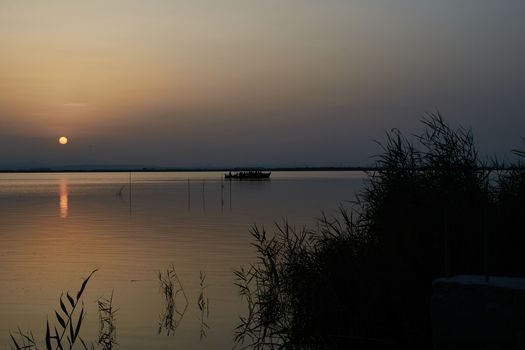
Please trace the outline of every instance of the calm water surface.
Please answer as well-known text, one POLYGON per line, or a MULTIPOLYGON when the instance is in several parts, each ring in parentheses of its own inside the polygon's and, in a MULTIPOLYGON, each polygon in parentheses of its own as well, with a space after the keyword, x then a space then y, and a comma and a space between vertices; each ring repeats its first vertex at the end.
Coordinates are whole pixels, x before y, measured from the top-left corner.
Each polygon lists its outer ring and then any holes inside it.
POLYGON ((182 173, 136 173, 130 174, 126 173, 0 174, 0 348, 10 348, 9 330, 31 329, 39 340, 43 338, 46 319, 52 317, 62 291, 76 292, 85 276, 95 268, 99 270, 88 285, 84 299, 87 315, 80 334, 86 340, 96 342, 98 331, 97 299, 114 293, 114 307, 118 308, 116 319, 118 347, 122 349, 165 349, 178 347, 184 349, 230 349, 238 317, 246 312, 234 284, 233 270, 255 260, 248 228, 255 223, 272 230, 275 223, 287 218, 291 224, 313 226, 322 211, 333 214, 340 203, 353 199, 363 184, 364 174, 360 172, 274 172, 270 181, 222 182, 222 172, 182 173), (159 335, 159 322, 165 309, 157 278, 158 272, 167 270, 173 264, 188 297, 188 305, 178 296, 176 306, 184 314, 176 319, 179 327, 168 335, 164 328, 159 335), (207 274, 205 295, 209 300, 209 312, 205 337, 201 337, 201 313, 197 305, 201 270, 207 274))

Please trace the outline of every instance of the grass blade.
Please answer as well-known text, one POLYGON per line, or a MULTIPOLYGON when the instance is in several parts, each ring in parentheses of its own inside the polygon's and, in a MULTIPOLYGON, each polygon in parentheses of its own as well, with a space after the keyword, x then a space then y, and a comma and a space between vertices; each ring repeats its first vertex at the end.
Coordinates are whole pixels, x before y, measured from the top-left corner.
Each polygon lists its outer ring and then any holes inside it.
POLYGON ((54 328, 55 332, 55 337, 57 344, 57 348, 61 350, 63 350, 63 345, 62 347, 60 336, 59 336, 57 328, 56 327, 54 328))
POLYGON ((69 316, 69 314, 65 305, 62 299, 62 295, 61 294, 60 301, 60 306, 62 310, 66 316, 69 316))
POLYGON ((72 322, 69 322, 69 329, 71 342, 74 343, 75 341, 76 336, 75 335, 73 327, 72 322))
POLYGON ((70 293, 66 293, 67 298, 69 301, 72 307, 75 307, 75 303, 73 298, 68 294, 70 293))
POLYGON ((88 350, 88 349, 83 339, 81 338, 79 338, 81 342, 81 343, 83 346, 84 350, 88 350))
POLYGON ((90 274, 83 282, 79 291, 78 292, 76 297, 77 301, 78 302, 89 280, 96 271, 98 271, 98 269, 94 269, 90 274))
POLYGON ((58 321, 64 330, 66 328, 66 324, 64 320, 59 314, 59 313, 55 311, 56 317, 58 321))
POLYGON ((52 350, 51 341, 50 330, 49 326, 49 322, 47 320, 46 323, 46 334, 45 338, 46 348, 48 350, 52 350))
POLYGON ((10 336, 17 350, 20 350, 21 348, 16 341, 16 340, 10 331, 10 336))
POLYGON ((76 324, 75 334, 74 334, 75 336, 73 340, 73 342, 74 342, 79 333, 81 325, 83 318, 84 312, 84 308, 82 308, 79 316, 77 326, 76 324))

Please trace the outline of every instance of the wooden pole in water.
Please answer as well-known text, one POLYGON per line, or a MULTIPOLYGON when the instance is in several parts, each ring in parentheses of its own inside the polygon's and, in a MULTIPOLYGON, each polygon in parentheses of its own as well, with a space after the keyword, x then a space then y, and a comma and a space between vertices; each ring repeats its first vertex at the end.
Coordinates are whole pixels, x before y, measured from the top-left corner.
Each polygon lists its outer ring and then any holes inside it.
POLYGON ((205 211, 205 180, 203 177, 202 188, 202 197, 203 207, 203 211, 205 211))
POLYGON ((230 211, 232 211, 232 189, 231 187, 232 181, 230 178, 229 183, 229 201, 230 211))
POLYGON ((223 213, 224 201, 224 197, 223 193, 224 187, 224 180, 222 176, 221 177, 220 185, 221 187, 221 213, 223 213))
POLYGON ((187 183, 187 190, 188 206, 188 210, 192 209, 191 208, 190 201, 190 180, 188 176, 187 183))
POLYGON ((131 217, 132 209, 132 187, 131 170, 129 173, 129 213, 131 217))

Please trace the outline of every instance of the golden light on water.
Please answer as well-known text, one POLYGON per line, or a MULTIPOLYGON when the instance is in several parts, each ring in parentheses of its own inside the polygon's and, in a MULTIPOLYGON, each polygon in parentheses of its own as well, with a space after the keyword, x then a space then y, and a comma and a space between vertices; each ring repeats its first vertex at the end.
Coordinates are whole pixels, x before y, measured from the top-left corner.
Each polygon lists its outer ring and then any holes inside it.
POLYGON ((68 138, 64 136, 61 136, 58 141, 60 141, 58 142, 62 145, 64 145, 68 143, 68 138))
MULTIPOLYGON (((59 195, 59 201, 60 217, 63 218, 67 218, 68 214, 68 188, 67 179, 62 179, 60 180, 59 195)), ((67 138, 66 141, 67 143, 67 138)))

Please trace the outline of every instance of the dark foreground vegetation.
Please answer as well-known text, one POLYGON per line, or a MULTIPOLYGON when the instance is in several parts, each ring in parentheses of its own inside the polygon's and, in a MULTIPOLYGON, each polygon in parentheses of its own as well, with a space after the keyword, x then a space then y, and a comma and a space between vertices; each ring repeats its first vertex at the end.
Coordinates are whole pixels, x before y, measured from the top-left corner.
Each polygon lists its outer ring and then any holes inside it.
POLYGON ((433 278, 462 274, 525 276, 525 254, 521 253, 524 246, 525 168, 521 162, 525 154, 521 151, 514 151, 517 161, 506 165, 511 170, 495 171, 490 168, 501 168, 503 164, 485 164, 479 159, 471 131, 461 128, 453 129, 436 113, 422 120, 426 130, 419 136, 407 137, 397 130, 389 132, 375 171, 371 172, 364 191, 358 194, 356 203, 349 209, 342 209, 336 218, 324 216, 315 230, 293 228, 285 222, 270 236, 263 228, 253 227, 252 233, 259 260, 249 268, 236 271, 237 284, 248 303, 248 312, 237 329, 236 341, 240 347, 302 349, 372 348, 432 348, 430 301, 433 278))
MULTIPOLYGON (((19 328, 15 331, 10 331, 11 349, 16 350, 36 350, 40 349, 51 350, 75 349, 92 350, 98 349, 103 350, 110 350, 119 348, 116 331, 116 319, 117 310, 113 304, 113 290, 109 297, 101 297, 97 299, 99 327, 98 335, 96 342, 84 340, 80 333, 86 313, 84 305, 83 294, 88 283, 98 269, 95 269, 84 279, 78 292, 72 295, 68 292, 61 294, 59 300, 60 309, 56 309, 53 316, 46 321, 45 334, 42 341, 29 330, 25 331, 19 328)), ((173 265, 164 272, 158 272, 159 292, 162 296, 163 308, 159 315, 158 334, 173 335, 183 320, 189 305, 189 301, 181 281, 173 265)), ((207 337, 209 312, 209 300, 207 290, 206 273, 201 271, 199 275, 200 281, 200 292, 196 302, 199 311, 200 333, 199 337, 201 341, 207 337)))
MULTIPOLYGON (((83 281, 78 292, 72 296, 67 292, 65 296, 62 294, 59 299, 60 309, 55 311, 55 315, 57 323, 46 321, 45 342, 45 350, 70 348, 71 349, 77 344, 81 345, 83 349, 88 350, 88 346, 80 335, 81 326, 85 316, 84 302, 82 296, 87 285, 92 276, 98 270, 93 270, 83 281)), ((103 331, 110 332, 105 334, 104 339, 98 341, 104 349, 112 349, 105 346, 109 343, 111 345, 114 341, 114 332, 112 321, 114 315, 114 311, 112 307, 112 296, 108 299, 99 299, 98 303, 101 323, 101 334, 103 331)), ((19 328, 17 332, 9 334, 12 341, 12 349, 20 350, 27 349, 38 349, 38 342, 31 331, 24 332, 19 328)), ((90 349, 95 349, 92 343, 90 349)))

